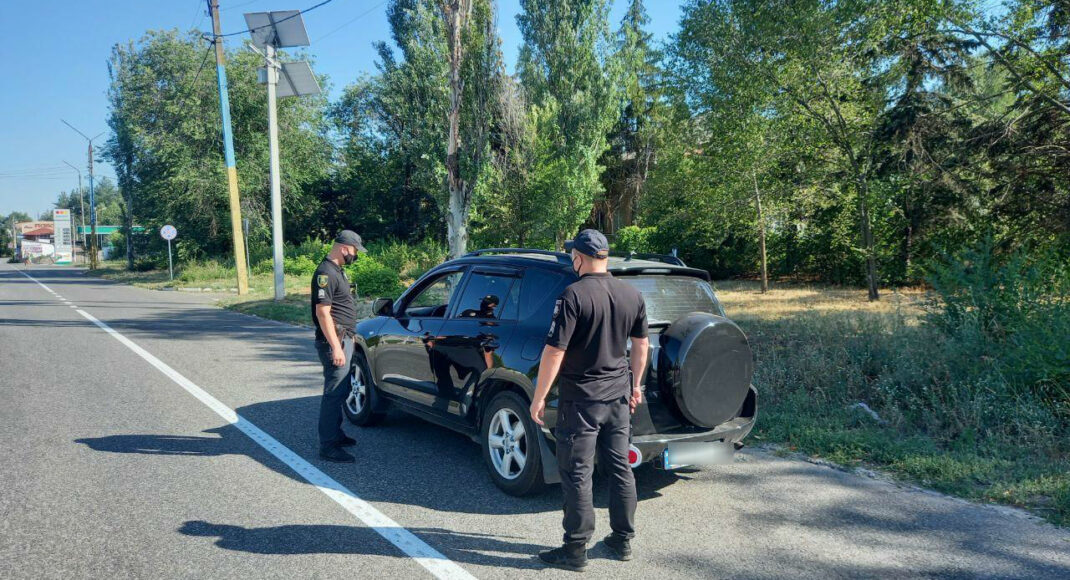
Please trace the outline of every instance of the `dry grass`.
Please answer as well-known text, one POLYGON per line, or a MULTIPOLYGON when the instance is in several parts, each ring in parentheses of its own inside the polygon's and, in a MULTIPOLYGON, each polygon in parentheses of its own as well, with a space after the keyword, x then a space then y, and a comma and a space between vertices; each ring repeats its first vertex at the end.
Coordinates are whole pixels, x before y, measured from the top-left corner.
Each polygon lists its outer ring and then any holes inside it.
POLYGON ((920 304, 926 294, 923 288, 908 288, 882 291, 881 300, 874 302, 868 301, 866 290, 845 287, 802 284, 774 284, 766 294, 761 293, 758 281, 716 281, 715 286, 718 295, 729 317, 743 321, 758 320, 769 322, 804 313, 844 313, 849 312, 883 314, 901 313, 909 320, 916 320, 921 313, 920 304))

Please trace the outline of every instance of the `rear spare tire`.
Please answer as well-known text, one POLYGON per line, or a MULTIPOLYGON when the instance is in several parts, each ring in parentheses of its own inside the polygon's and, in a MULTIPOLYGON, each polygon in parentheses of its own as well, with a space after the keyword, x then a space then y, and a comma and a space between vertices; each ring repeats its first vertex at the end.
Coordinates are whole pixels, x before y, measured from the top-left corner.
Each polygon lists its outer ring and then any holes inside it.
POLYGON ((685 315, 672 323, 660 337, 659 383, 663 393, 672 400, 683 418, 697 426, 712 428, 736 417, 749 390, 754 367, 752 353, 745 335, 735 324, 726 318, 712 314, 695 312, 685 315))

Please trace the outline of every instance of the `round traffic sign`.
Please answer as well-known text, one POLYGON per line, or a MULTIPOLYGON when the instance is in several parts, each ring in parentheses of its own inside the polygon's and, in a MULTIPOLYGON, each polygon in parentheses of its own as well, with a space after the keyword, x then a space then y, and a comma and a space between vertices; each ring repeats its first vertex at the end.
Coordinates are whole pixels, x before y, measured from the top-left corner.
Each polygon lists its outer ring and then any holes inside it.
POLYGON ((174 239, 177 235, 177 229, 173 226, 168 224, 164 226, 160 229, 160 234, 162 238, 166 240, 170 240, 174 239))

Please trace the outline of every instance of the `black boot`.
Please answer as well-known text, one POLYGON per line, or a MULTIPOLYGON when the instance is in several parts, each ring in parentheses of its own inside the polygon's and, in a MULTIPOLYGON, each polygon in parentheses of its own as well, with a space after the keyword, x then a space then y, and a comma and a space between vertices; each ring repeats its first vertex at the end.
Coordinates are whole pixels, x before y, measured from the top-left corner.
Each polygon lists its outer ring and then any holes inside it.
POLYGON ((585 570, 588 562, 586 546, 573 546, 567 545, 549 550, 541 551, 538 555, 539 560, 546 565, 557 568, 580 572, 585 570))
POLYGON ((628 561, 632 559, 632 552, 629 540, 620 537, 614 534, 610 534, 604 538, 604 543, 609 549, 611 553, 617 560, 628 561))
POLYGON ((351 455, 340 448, 331 446, 333 447, 321 448, 319 455, 321 459, 333 462, 344 463, 351 463, 355 462, 355 458, 351 455))
POLYGON ((344 434, 337 444, 340 447, 347 447, 356 445, 356 440, 348 436, 345 435, 344 434))

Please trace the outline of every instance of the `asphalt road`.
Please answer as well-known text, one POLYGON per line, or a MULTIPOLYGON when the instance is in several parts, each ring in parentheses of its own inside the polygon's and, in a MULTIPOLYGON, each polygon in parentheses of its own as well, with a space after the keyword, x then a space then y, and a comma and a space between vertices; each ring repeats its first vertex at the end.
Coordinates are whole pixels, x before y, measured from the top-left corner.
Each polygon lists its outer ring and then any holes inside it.
MULTIPOLYGON (((385 538, 399 535, 399 528, 365 523, 278 457, 288 449, 337 482, 371 510, 410 532, 453 573, 481 578, 578 577, 572 573, 542 570, 531 555, 560 540, 560 493, 556 485, 537 497, 518 499, 500 493, 485 474, 478 448, 464 437, 401 414, 372 429, 346 428, 358 440, 356 465, 328 464, 316 459, 315 428, 319 372, 309 331, 217 309, 206 296, 143 290, 85 277, 74 268, 0 266, 0 578, 341 577, 428 578, 437 562, 416 559, 385 538), (99 320, 279 442, 269 451, 170 377, 81 313, 99 320), (56 294, 19 272, 23 270, 56 294)), ((637 559, 626 564, 606 559, 604 548, 596 544, 586 576, 610 578, 960 577, 1070 578, 1070 533, 1010 510, 977 505, 758 451, 743 451, 735 464, 689 473, 639 472, 637 559)), ((597 492, 599 537, 608 530, 605 493, 597 492)))

